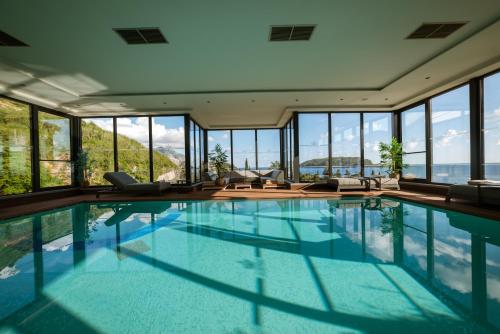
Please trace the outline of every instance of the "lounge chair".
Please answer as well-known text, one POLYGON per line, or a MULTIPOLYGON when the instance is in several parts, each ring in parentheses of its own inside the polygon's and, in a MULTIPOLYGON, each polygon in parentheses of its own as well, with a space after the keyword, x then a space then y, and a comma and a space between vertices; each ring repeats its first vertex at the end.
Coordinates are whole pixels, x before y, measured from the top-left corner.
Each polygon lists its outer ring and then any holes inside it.
MULTIPOLYGON (((328 185, 336 189, 337 192, 340 192, 342 190, 366 190, 367 188, 366 182, 363 179, 346 177, 334 177, 327 180, 328 185)), ((370 181, 372 186, 374 186, 374 182, 370 181)))
POLYGON ((285 173, 281 170, 272 170, 268 171, 261 171, 260 173, 261 175, 259 179, 261 184, 268 184, 281 185, 285 183, 284 174, 285 173))
POLYGON ((160 194, 171 187, 170 182, 161 181, 146 183, 140 183, 128 174, 124 172, 108 172, 104 174, 104 179, 110 182, 113 186, 113 190, 102 190, 97 192, 96 197, 99 198, 101 194, 110 193, 118 193, 141 194, 160 194))
POLYGON ((382 177, 384 178, 376 179, 375 179, 380 189, 389 189, 400 190, 399 182, 397 178, 382 177))
POLYGON ((465 185, 450 185, 445 201, 450 202, 452 198, 461 199, 474 202, 481 204, 500 205, 500 181, 482 180, 471 180, 465 185))

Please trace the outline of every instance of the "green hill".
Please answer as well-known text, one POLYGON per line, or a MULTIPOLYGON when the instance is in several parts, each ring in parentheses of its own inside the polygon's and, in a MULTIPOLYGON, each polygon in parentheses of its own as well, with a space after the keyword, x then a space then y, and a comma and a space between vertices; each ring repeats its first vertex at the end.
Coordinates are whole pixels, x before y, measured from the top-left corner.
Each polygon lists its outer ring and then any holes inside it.
MULTIPOLYGON (((360 164, 360 157, 335 157, 331 159, 332 163, 332 166, 354 166, 360 164)), ((321 158, 313 159, 305 161, 300 164, 301 167, 307 167, 328 166, 328 158, 321 158)), ((365 165, 369 165, 374 163, 369 159, 364 160, 365 165)))
MULTIPOLYGON (((82 121, 82 147, 88 154, 88 162, 91 173, 89 177, 91 185, 97 185, 104 184, 103 175, 105 172, 114 170, 113 154, 113 132, 105 130, 93 123, 82 121)), ((118 146, 118 160, 119 170, 124 171, 128 173, 141 182, 149 182, 149 149, 136 140, 127 137, 123 135, 118 134, 117 138, 118 146)), ((155 180, 160 175, 174 170, 177 174, 181 173, 183 167, 176 164, 167 156, 153 150, 153 163, 155 180)))

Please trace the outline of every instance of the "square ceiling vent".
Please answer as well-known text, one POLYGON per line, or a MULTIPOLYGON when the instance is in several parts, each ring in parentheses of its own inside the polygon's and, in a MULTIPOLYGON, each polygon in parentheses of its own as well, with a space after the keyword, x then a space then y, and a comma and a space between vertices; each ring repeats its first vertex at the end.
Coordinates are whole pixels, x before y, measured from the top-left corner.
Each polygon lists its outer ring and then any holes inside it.
POLYGON ((0 46, 20 46, 24 47, 28 46, 27 44, 2 31, 0 29, 0 46))
POLYGON ((168 42, 162 33, 158 28, 115 28, 114 31, 128 44, 167 44, 168 42))
POLYGON ((428 39, 445 38, 452 34, 452 33, 456 31, 466 24, 468 22, 454 22, 452 23, 424 23, 407 37, 407 39, 428 39))
POLYGON ((272 26, 269 37, 269 41, 306 41, 310 40, 312 34, 315 28, 315 25, 292 25, 290 26, 272 26))

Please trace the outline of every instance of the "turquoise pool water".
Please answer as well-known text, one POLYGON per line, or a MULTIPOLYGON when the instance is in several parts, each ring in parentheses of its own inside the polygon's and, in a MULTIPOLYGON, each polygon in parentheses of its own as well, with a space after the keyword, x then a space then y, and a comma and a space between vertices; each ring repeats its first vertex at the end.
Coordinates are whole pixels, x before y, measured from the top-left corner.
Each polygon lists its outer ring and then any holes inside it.
POLYGON ((353 198, 346 200, 288 200, 153 202, 84 204, 0 222, 0 333, 442 333, 490 333, 500 329, 500 222, 442 210, 388 198, 376 199, 353 198))

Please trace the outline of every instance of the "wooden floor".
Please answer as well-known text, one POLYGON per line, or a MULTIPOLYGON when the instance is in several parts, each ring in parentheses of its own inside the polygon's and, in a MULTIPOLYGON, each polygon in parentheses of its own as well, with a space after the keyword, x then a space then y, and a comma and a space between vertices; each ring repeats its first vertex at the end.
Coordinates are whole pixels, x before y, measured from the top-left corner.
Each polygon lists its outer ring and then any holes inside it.
POLYGON ((459 202, 445 203, 444 196, 406 191, 374 191, 370 192, 358 191, 351 191, 339 193, 327 190, 291 190, 269 189, 264 190, 260 189, 244 189, 238 190, 197 191, 188 193, 166 193, 160 196, 136 196, 117 194, 107 195, 103 195, 98 200, 94 194, 86 194, 76 195, 58 199, 44 200, 36 200, 29 204, 13 205, 6 207, 0 207, 0 220, 22 215, 30 214, 41 211, 53 209, 83 202, 129 201, 162 200, 206 200, 255 199, 276 199, 299 198, 326 198, 330 199, 357 196, 390 196, 443 208, 480 216, 500 221, 500 207, 480 207, 469 203, 459 202))

